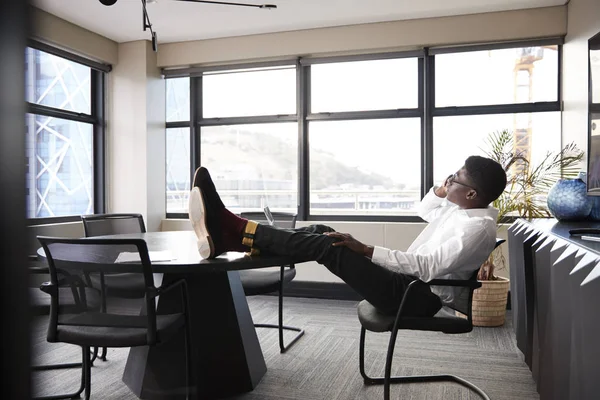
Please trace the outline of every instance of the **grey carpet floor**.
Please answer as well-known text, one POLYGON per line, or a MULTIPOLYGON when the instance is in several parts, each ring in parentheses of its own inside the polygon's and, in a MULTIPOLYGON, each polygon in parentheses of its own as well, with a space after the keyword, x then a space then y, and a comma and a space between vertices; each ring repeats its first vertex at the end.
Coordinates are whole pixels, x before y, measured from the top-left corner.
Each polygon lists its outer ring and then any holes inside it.
MULTIPOLYGON (((254 391, 231 399, 243 400, 355 400, 383 399, 382 386, 365 386, 358 371, 358 348, 360 328, 356 313, 357 302, 298 298, 285 298, 284 316, 286 324, 304 327, 306 334, 288 352, 280 355, 276 329, 257 329, 268 370, 254 391)), ((476 328, 468 334, 455 335, 427 332, 400 331, 397 342, 392 374, 415 374, 448 373, 456 374, 478 385, 494 400, 539 399, 531 374, 516 346, 513 329, 509 312, 505 326, 494 328, 476 328)), ((92 369, 92 399, 138 399, 120 380, 129 349, 109 349, 106 362, 96 361, 92 369)), ((409 400, 432 399, 480 399, 477 395, 455 383, 418 383, 392 386, 392 398, 409 400)), ((33 364, 80 360, 80 349, 74 346, 62 344, 48 344, 45 339, 47 319, 43 316, 35 318, 32 334, 33 364)), ((66 388, 78 387, 80 377, 77 369, 57 371, 34 372, 32 378, 34 394, 39 395, 64 392, 66 388)), ((389 334, 376 334, 368 332, 365 362, 367 374, 380 375, 383 371, 389 334)), ((248 299, 254 321, 276 323, 277 296, 255 296, 248 299)))

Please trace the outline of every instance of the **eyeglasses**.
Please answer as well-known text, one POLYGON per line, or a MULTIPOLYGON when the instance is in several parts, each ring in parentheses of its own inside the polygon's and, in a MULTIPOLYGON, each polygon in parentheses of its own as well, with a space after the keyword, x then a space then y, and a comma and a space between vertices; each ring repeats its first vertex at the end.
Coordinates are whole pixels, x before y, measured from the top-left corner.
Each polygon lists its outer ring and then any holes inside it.
POLYGON ((455 178, 457 178, 457 173, 454 173, 448 177, 448 182, 459 184, 466 187, 471 189, 477 191, 478 189, 472 186, 459 181, 455 178))

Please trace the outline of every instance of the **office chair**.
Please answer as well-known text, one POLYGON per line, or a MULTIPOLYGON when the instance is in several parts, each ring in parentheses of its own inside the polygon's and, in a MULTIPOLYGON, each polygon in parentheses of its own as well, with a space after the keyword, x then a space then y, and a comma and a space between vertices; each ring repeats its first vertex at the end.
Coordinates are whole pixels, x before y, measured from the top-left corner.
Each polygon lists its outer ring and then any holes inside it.
MULTIPOLYGON (((292 281, 297 273, 294 264, 280 267, 279 271, 247 270, 239 271, 241 281, 245 294, 249 296, 273 293, 278 290, 279 299, 278 306, 278 324, 254 324, 255 327, 264 328, 275 328, 279 330, 279 342, 280 352, 284 353, 299 339, 304 335, 304 330, 297 327, 283 325, 283 290, 284 284, 292 281), (298 332, 287 345, 284 343, 283 330, 298 332)), ((296 218, 296 214, 279 212, 272 212, 276 226, 290 229, 295 228, 296 218)), ((240 214, 241 217, 261 223, 268 222, 265 214, 261 212, 244 212, 240 214)))
MULTIPOLYGON (((82 346, 82 362, 75 362, 34 365, 31 367, 32 371, 45 371, 63 369, 78 368, 82 368, 82 378, 80 386, 76 391, 69 393, 41 396, 33 397, 34 400, 54 400, 78 398, 85 388, 83 364, 84 355, 82 346)), ((50 309, 51 299, 49 295, 38 288, 29 288, 30 305, 34 315, 50 315, 50 309)), ((76 307, 70 289, 66 288, 59 288, 60 301, 65 313, 71 313, 76 307)), ((37 260, 37 256, 29 256, 29 271, 33 274, 49 274, 47 263, 37 260)), ((100 291, 92 288, 85 288, 88 301, 91 309, 99 310, 101 302, 100 291)), ((94 360, 90 360, 92 364, 94 360)))
MULTIPOLYGON (((152 268, 146 243, 143 239, 76 239, 56 238, 37 236, 46 253, 51 280, 40 287, 51 296, 50 315, 48 325, 47 341, 52 343, 61 342, 82 346, 83 364, 82 378, 85 388, 85 399, 89 400, 91 392, 91 378, 90 347, 130 347, 159 345, 171 339, 179 340, 177 334, 184 329, 184 344, 186 355, 186 396, 190 396, 191 370, 191 340, 189 326, 187 285, 183 279, 158 287, 154 284, 152 268), (128 273, 141 275, 145 284, 144 297, 145 310, 141 315, 133 315, 117 310, 105 311, 92 309, 88 295, 89 288, 83 273, 108 274, 123 269, 127 269, 128 273), (177 287, 181 292, 181 310, 174 309, 171 314, 156 314, 157 303, 155 299, 177 287), (140 263, 116 264, 117 256, 123 252, 133 252, 139 255, 140 263), (64 288, 70 295, 70 301, 76 306, 68 310, 63 307, 63 299, 60 293, 64 288)), ((110 292, 106 291, 105 296, 111 299, 110 292)))
MULTIPOLYGON (((361 301, 358 306, 358 317, 361 324, 361 332, 359 346, 359 369, 365 384, 384 384, 384 400, 390 400, 390 383, 403 383, 453 381, 473 390, 485 400, 490 400, 485 392, 467 380, 454 375, 397 376, 391 377, 391 371, 394 349, 398 330, 403 329, 443 332, 449 334, 467 333, 472 331, 472 299, 474 290, 482 286, 477 280, 477 269, 468 280, 458 280, 436 279, 426 283, 417 279, 410 283, 404 295, 396 316, 382 314, 366 300, 361 301), (444 286, 458 288, 463 288, 461 293, 455 295, 457 300, 454 304, 445 304, 440 311, 432 317, 413 317, 405 315, 405 305, 417 286, 423 285, 432 286, 444 286), (384 377, 370 377, 366 375, 364 368, 364 356, 365 338, 367 330, 374 332, 391 332, 387 352, 384 377), (457 315, 457 311, 467 317, 465 318, 457 315)), ((504 243, 505 239, 497 239, 495 248, 504 243)))
MULTIPOLYGON (((85 237, 92 237, 117 234, 140 233, 146 232, 143 216, 140 214, 98 214, 81 216, 85 237)), ((100 275, 92 274, 88 274, 89 283, 90 285, 101 289, 101 293, 108 291, 111 296, 127 299, 138 299, 142 298, 145 292, 143 277, 138 274, 118 273, 100 275)), ((106 348, 103 348, 99 358, 106 362, 106 348)), ((105 296, 102 296, 102 309, 106 311, 106 305, 105 296)), ((94 360, 98 350, 94 349, 94 360)))

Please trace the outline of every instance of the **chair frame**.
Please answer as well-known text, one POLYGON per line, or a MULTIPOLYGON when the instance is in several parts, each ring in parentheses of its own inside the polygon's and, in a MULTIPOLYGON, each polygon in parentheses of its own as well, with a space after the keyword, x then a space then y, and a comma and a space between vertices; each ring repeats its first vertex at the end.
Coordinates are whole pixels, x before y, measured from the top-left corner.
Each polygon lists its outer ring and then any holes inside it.
MULTIPOLYGON (((90 228, 88 223, 99 221, 125 219, 137 219, 140 227, 140 232, 145 233, 146 229, 142 214, 136 213, 108 213, 106 214, 100 214, 82 215, 81 218, 83 225, 85 237, 92 237, 95 235, 90 235, 90 228)), ((100 278, 101 280, 101 287, 102 309, 105 313, 106 310, 105 289, 104 275, 102 274, 100 278)), ((99 357, 103 361, 107 361, 107 348, 103 347, 101 355, 99 357)), ((94 348, 92 362, 98 357, 98 348, 94 348)))
POLYGON ((146 229, 142 214, 136 213, 115 213, 113 214, 102 214, 82 215, 81 219, 83 223, 84 233, 85 237, 91 237, 89 234, 89 227, 86 223, 103 220, 120 219, 138 219, 140 227, 140 232, 145 233, 146 229))
MULTIPOLYGON (((394 350, 400 324, 406 313, 405 308, 409 297, 415 290, 416 286, 431 286, 464 287, 469 288, 468 306, 467 319, 472 327, 472 299, 474 290, 483 285, 477 280, 477 269, 470 280, 459 280, 437 279, 426 282, 419 280, 412 281, 409 285, 403 297, 392 328, 388 345, 384 375, 383 377, 370 377, 365 372, 364 352, 365 346, 366 328, 361 325, 361 330, 359 346, 359 370, 365 384, 368 385, 384 384, 384 400, 390 400, 390 385, 393 383, 410 383, 429 382, 452 381, 460 384, 474 391, 485 400, 490 400, 489 396, 481 389, 472 383, 460 377, 450 374, 423 375, 403 376, 391 376, 391 372, 394 350)), ((494 249, 506 241, 503 239, 497 239, 494 249)))
MULTIPOLYGON (((254 326, 258 328, 263 328, 278 329, 278 333, 280 353, 284 353, 304 335, 305 331, 301 328, 287 325, 283 325, 283 302, 284 280, 285 268, 295 269, 295 264, 289 264, 291 265, 280 266, 280 275, 278 291, 278 324, 255 323, 254 326), (296 332, 298 333, 286 344, 284 342, 284 330, 296 332)), ((247 219, 252 219, 254 218, 259 221, 267 221, 264 213, 258 212, 242 212, 240 216, 247 219)), ((293 217, 292 222, 295 227, 297 215, 292 213, 276 212, 270 212, 276 221, 278 216, 293 217)))
MULTIPOLYGON (((191 394, 190 389, 192 380, 191 353, 191 342, 188 293, 187 283, 184 278, 159 287, 148 284, 154 280, 147 245, 143 239, 95 239, 91 238, 81 239, 72 239, 37 236, 44 249, 48 262, 51 281, 43 284, 39 289, 51 295, 51 303, 48 336, 48 341, 54 342, 56 337, 56 329, 58 325, 58 279, 57 272, 51 252, 47 245, 54 243, 100 245, 135 245, 140 255, 142 272, 147 283, 145 299, 147 323, 147 345, 153 345, 160 344, 157 335, 157 327, 155 303, 157 297, 170 291, 176 287, 181 287, 182 303, 182 311, 184 318, 184 328, 186 361, 186 398, 190 398, 191 394)), ((91 358, 89 346, 82 346, 83 352, 82 385, 85 391, 85 399, 89 400, 91 391, 91 358)), ((47 397, 44 399, 61 398, 65 397, 47 397)), ((73 397, 78 397, 81 392, 77 392, 73 397)), ((79 279, 80 285, 84 285, 83 280, 79 279)), ((101 268, 101 264, 94 264, 101 268)))
MULTIPOLYGON (((31 371, 44 371, 61 369, 83 368, 85 356, 83 347, 82 350, 82 362, 63 363, 40 365, 35 365, 31 367, 31 371)), ((56 395, 50 395, 35 397, 31 398, 34 400, 51 400, 70 399, 79 397, 85 388, 84 374, 82 369, 82 378, 80 386, 78 390, 72 393, 68 393, 56 395)), ((30 273, 41 274, 49 274, 49 269, 47 266, 43 267, 29 267, 30 273)), ((29 261, 35 261, 38 256, 29 256, 29 261)), ((93 364, 93 360, 89 361, 93 364)))

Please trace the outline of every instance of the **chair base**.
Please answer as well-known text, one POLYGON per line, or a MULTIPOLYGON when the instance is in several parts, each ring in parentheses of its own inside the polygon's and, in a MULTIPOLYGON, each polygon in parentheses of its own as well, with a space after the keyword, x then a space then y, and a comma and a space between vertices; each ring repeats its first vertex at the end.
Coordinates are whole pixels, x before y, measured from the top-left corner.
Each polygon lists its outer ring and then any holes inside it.
MULTIPOLYGON (((418 376, 394 376, 390 377, 389 382, 390 384, 395 383, 412 383, 433 382, 452 381, 462 385, 474 391, 485 400, 490 400, 489 396, 481 389, 467 380, 454 375, 426 375, 418 376)), ((367 385, 372 385, 385 384, 385 377, 370 377, 363 373, 362 374, 364 383, 367 385)))
POLYGON ((80 386, 77 391, 72 393, 68 393, 56 395, 51 395, 35 397, 32 397, 32 400, 52 400, 71 399, 75 399, 80 398, 81 393, 83 393, 86 385, 86 376, 85 363, 86 357, 89 357, 84 353, 89 352, 89 348, 82 348, 82 352, 83 362, 75 363, 68 363, 44 365, 35 366, 31 367, 32 371, 43 371, 61 369, 77 368, 81 368, 81 381, 80 386))
POLYGON ((359 370, 365 384, 370 385, 384 384, 384 400, 390 400, 390 384, 395 383, 416 383, 429 382, 452 381, 462 385, 475 392, 485 400, 490 400, 489 396, 481 389, 467 380, 454 375, 443 374, 439 375, 387 376, 391 370, 391 366, 393 351, 396 335, 392 334, 390 338, 390 342, 386 359, 386 377, 369 377, 365 372, 364 353, 365 345, 366 329, 362 326, 359 344, 359 370))
POLYGON ((283 325, 281 326, 273 324, 254 324, 254 327, 259 328, 265 328, 278 329, 280 330, 279 341, 280 349, 280 353, 284 353, 302 337, 305 333, 303 329, 296 327, 287 326, 283 325), (298 332, 286 346, 283 341, 283 330, 298 332))

